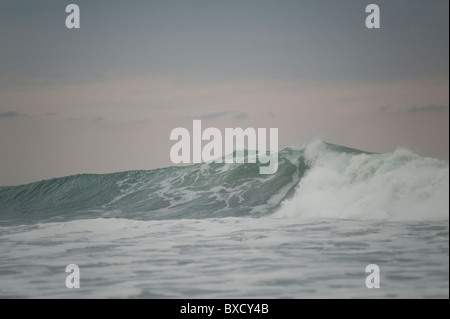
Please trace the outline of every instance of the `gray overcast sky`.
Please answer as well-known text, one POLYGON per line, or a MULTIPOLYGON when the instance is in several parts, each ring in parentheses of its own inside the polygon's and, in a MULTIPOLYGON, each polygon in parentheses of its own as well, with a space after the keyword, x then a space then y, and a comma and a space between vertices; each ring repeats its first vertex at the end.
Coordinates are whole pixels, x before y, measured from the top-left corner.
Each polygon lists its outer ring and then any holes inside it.
POLYGON ((293 144, 301 144, 316 136, 328 141, 371 151, 388 152, 402 145, 423 155, 448 159, 449 130, 448 126, 449 2, 445 0, 371 1, 350 0, 342 1, 229 1, 74 1, 81 9, 81 29, 71 31, 65 27, 67 1, 0 1, 0 185, 19 184, 47 178, 79 173, 101 173, 133 169, 148 169, 170 165, 170 130, 179 126, 191 128, 193 118, 203 118, 204 126, 229 127, 280 127, 280 148, 293 144), (378 4, 381 11, 381 29, 370 30, 365 27, 365 6, 370 3, 378 4))

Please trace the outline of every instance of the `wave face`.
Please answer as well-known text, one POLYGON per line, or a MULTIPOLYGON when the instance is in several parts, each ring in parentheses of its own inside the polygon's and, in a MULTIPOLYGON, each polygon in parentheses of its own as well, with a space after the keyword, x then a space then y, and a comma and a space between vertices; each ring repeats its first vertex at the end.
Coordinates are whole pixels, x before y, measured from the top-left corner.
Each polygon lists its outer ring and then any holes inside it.
POLYGON ((259 175, 259 164, 225 164, 207 163, 181 167, 172 167, 147 171, 132 171, 102 175, 86 174, 54 179, 18 186, 0 188, 0 223, 3 225, 61 221, 90 218, 120 218, 144 220, 222 218, 227 217, 264 216, 314 218, 419 220, 449 220, 449 162, 422 157, 402 148, 390 154, 373 154, 319 141, 315 141, 301 149, 285 149, 279 152, 279 167, 274 175, 259 175))

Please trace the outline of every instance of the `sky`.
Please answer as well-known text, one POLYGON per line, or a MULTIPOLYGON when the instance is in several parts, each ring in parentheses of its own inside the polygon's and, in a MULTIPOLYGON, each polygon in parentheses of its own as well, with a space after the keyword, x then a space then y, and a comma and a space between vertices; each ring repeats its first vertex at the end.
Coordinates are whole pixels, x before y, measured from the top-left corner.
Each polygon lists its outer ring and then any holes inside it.
POLYGON ((183 127, 192 130, 192 119, 201 119, 203 127, 279 128, 279 148, 303 145, 316 138, 332 143, 374 152, 391 152, 403 146, 421 155, 449 160, 449 2, 445 0, 370 0, 317 1, 313 0, 254 0, 200 1, 196 0, 130 1, 44 0, 40 1, 0 0, 0 185, 15 185, 80 173, 104 173, 171 166, 170 149, 175 143, 169 139, 172 128, 183 127), (76 3, 80 9, 80 29, 66 29, 66 5, 76 3), (380 9, 380 29, 366 29, 366 5, 376 3, 380 9))

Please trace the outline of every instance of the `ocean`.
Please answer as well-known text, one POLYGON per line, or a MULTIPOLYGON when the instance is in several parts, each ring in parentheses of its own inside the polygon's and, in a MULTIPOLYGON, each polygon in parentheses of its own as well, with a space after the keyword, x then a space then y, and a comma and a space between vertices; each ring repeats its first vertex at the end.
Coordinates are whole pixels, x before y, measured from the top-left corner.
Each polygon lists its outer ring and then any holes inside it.
POLYGON ((420 156, 402 147, 389 154, 369 153, 316 140, 301 148, 287 148, 279 152, 279 167, 274 175, 259 175, 259 163, 229 164, 207 163, 143 171, 132 171, 100 175, 85 174, 52 179, 24 185, 0 188, 0 298, 449 298, 449 162, 420 156), (77 264, 80 274, 80 289, 67 289, 66 284, 68 264, 77 264), (379 288, 368 289, 366 267, 372 264, 379 266, 379 288))

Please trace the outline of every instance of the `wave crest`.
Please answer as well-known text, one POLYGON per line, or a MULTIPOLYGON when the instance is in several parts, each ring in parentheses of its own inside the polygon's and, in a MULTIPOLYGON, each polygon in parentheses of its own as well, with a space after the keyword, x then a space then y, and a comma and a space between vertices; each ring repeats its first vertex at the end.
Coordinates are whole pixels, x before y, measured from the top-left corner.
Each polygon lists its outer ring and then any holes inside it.
POLYGON ((315 141, 307 146, 304 153, 305 161, 309 167, 308 171, 299 183, 294 197, 284 202, 281 209, 275 213, 276 217, 337 218, 351 218, 401 220, 448 220, 449 214, 449 167, 448 162, 435 159, 422 157, 404 148, 400 148, 389 154, 358 153, 331 148, 325 142, 315 141))

